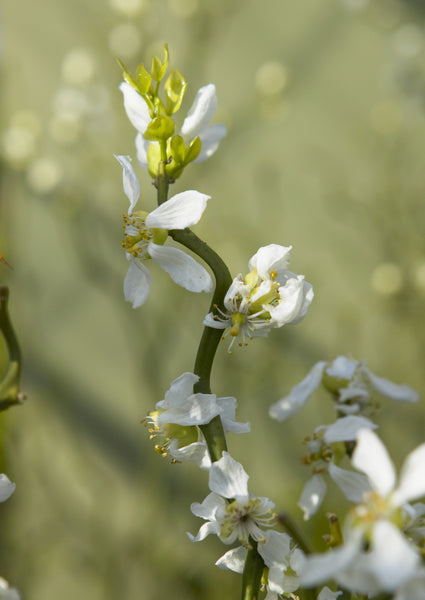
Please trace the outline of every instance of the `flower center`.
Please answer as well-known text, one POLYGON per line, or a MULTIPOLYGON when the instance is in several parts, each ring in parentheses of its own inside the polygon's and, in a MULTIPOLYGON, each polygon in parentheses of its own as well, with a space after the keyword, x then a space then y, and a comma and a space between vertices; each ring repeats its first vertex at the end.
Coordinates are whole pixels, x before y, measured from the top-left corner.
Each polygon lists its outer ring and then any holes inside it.
POLYGON ((123 239, 121 242, 122 247, 131 255, 138 258, 145 259, 150 258, 147 246, 151 241, 159 245, 163 245, 168 237, 168 230, 157 228, 147 228, 145 222, 149 213, 145 211, 138 211, 133 214, 123 214, 123 239))

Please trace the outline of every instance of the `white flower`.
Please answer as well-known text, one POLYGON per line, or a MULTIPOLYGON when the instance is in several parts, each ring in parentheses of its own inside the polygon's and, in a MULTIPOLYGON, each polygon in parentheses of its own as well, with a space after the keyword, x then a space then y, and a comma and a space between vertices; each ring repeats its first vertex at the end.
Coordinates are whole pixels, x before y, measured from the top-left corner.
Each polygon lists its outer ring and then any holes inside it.
POLYGON ((217 398, 214 394, 193 393, 193 386, 200 378, 192 373, 186 372, 172 382, 163 399, 156 404, 155 410, 150 413, 145 421, 150 428, 151 438, 161 438, 161 443, 156 445, 156 450, 161 454, 165 455, 169 454, 176 460, 180 462, 187 461, 194 462, 204 469, 209 469, 211 464, 206 443, 198 427, 208 423, 215 417, 219 415, 221 419, 224 432, 242 433, 249 432, 250 428, 249 423, 240 423, 235 421, 235 415, 237 402, 235 398, 229 397, 217 398))
POLYGON ((305 317, 314 295, 311 284, 305 281, 303 275, 297 275, 285 269, 288 265, 291 247, 283 247, 275 244, 271 244, 260 249, 249 261, 250 272, 244 277, 240 274, 234 279, 224 299, 225 312, 218 310, 218 314, 209 313, 204 320, 204 325, 214 328, 227 330, 233 338, 229 350, 237 338, 240 345, 246 344, 246 340, 258 336, 267 336, 270 330, 290 323, 294 324, 299 322, 305 317))
POLYGON ((271 527, 275 518, 273 512, 274 504, 267 498, 254 496, 248 493, 247 483, 249 478, 241 464, 234 460, 227 452, 223 452, 222 458, 211 465, 209 472, 209 487, 212 493, 207 496, 202 503, 193 503, 190 508, 193 514, 207 521, 199 530, 198 534, 194 536, 188 533, 188 538, 195 542, 203 540, 210 534, 216 534, 224 544, 230 544, 238 540, 247 546, 249 537, 256 541, 264 540, 265 533, 262 527, 271 527))
MULTIPOLYGON (((218 147, 220 140, 228 133, 224 124, 209 124, 217 109, 216 87, 213 83, 200 88, 180 130, 181 135, 186 144, 195 138, 199 136, 202 146, 201 151, 194 162, 202 162, 212 156, 218 147)), ((124 106, 129 120, 138 131, 136 138, 137 157, 140 165, 146 169, 148 168, 148 158, 147 153, 149 144, 157 144, 157 142, 150 142, 143 137, 144 132, 152 119, 147 104, 143 98, 130 84, 123 82, 120 87, 124 97, 124 106)))
MULTIPOLYGON (((277 532, 273 530, 269 530, 264 533, 264 539, 258 542, 257 546, 257 550, 263 560, 265 565, 268 569, 266 586, 267 590, 266 600, 276 600, 283 594, 290 594, 298 589, 299 585, 299 581, 298 574, 303 563, 304 556, 301 550, 292 547, 291 539, 287 534, 277 532)), ((231 570, 238 573, 243 573, 245 557, 247 549, 243 546, 239 546, 225 553, 216 563, 219 568, 231 570)))
POLYGON ((18 591, 15 587, 10 587, 9 583, 5 579, 0 576, 0 600, 21 600, 21 597, 18 591))
MULTIPOLYGON (((318 427, 308 444, 308 455, 304 457, 303 462, 312 467, 313 475, 306 483, 299 501, 298 506, 304 511, 304 519, 307 520, 316 513, 322 503, 327 491, 326 473, 336 483, 347 499, 357 503, 362 497, 362 493, 370 489, 367 479, 363 474, 341 468, 334 463, 335 455, 333 444, 340 442, 347 442, 356 440, 359 431, 363 428, 373 429, 377 427, 367 418, 351 415, 338 419, 335 423, 318 427)), ((339 454, 341 449, 337 448, 339 454)))
POLYGON ((403 529, 402 517, 404 504, 425 495, 425 444, 421 445, 409 454, 402 468, 399 484, 397 488, 394 467, 384 446, 374 432, 362 429, 358 434, 358 442, 353 454, 352 464, 367 476, 371 487, 370 491, 363 492, 362 502, 351 511, 345 527, 345 541, 343 545, 324 554, 308 557, 303 568, 302 582, 307 588, 334 577, 340 584, 355 592, 373 595, 382 592, 397 592, 408 588, 412 581, 422 577, 423 571, 419 549, 399 528, 403 529), (365 543, 368 549, 364 551, 365 543))
POLYGON ((334 395, 336 409, 344 414, 366 413, 371 403, 371 392, 374 391, 390 399, 401 402, 412 403, 418 401, 418 395, 413 389, 406 385, 397 385, 386 379, 374 375, 365 365, 365 361, 353 361, 342 355, 330 362, 320 361, 316 363, 305 378, 291 390, 289 394, 271 406, 269 413, 272 418, 282 421, 295 413, 306 404, 311 394, 318 388, 321 383, 334 395))
POLYGON ((12 495, 15 490, 16 486, 16 484, 11 482, 8 477, 4 474, 0 474, 0 502, 4 502, 5 501, 12 495))
POLYGON ((125 300, 132 302, 134 308, 141 306, 149 296, 152 277, 143 261, 152 258, 179 285, 193 292, 211 291, 213 285, 211 277, 201 265, 180 249, 164 246, 170 229, 183 229, 198 223, 205 209, 209 196, 205 195, 193 190, 180 193, 172 197, 150 213, 134 210, 139 197, 139 183, 130 161, 130 156, 115 156, 123 168, 123 188, 130 202, 128 214, 124 215, 124 238, 122 244, 126 251, 127 259, 131 261, 124 283, 125 300))

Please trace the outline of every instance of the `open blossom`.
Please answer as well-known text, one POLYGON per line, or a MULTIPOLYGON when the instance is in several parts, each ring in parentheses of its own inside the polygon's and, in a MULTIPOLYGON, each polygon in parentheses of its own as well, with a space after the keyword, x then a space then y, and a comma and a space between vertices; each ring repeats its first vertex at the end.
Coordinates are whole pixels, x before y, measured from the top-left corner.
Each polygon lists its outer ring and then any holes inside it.
POLYGON ((307 587, 313 586, 332 578, 336 579, 342 586, 359 593, 375 595, 381 592, 398 592, 396 597, 407 598, 406 591, 418 581, 424 581, 424 570, 419 549, 409 535, 405 527, 406 515, 410 514, 408 502, 425 495, 425 443, 419 446, 409 454, 402 468, 399 484, 397 487, 394 467, 384 445, 372 431, 363 429, 358 434, 358 441, 352 457, 353 466, 364 473, 369 480, 370 490, 358 489, 358 503, 349 514, 344 530, 344 544, 324 554, 307 557, 303 568, 302 583, 307 587))
POLYGON ((343 414, 367 413, 371 405, 371 395, 373 391, 390 399, 401 402, 412 403, 418 401, 418 394, 406 384, 398 385, 384 378, 374 375, 365 365, 365 361, 354 361, 343 356, 339 356, 330 362, 322 361, 316 363, 305 378, 291 390, 289 394, 271 406, 269 413, 272 418, 282 421, 295 413, 306 404, 310 396, 322 383, 334 396, 336 409, 343 414))
POLYGON ((303 275, 297 275, 287 270, 289 263, 291 247, 286 247, 275 244, 271 244, 260 249, 249 261, 250 272, 244 277, 240 274, 235 277, 225 297, 224 302, 225 311, 218 310, 218 314, 209 313, 204 320, 204 325, 213 328, 227 330, 225 336, 229 333, 233 338, 229 350, 237 338, 240 344, 245 344, 247 340, 257 336, 267 336, 271 329, 280 327, 286 324, 294 324, 299 322, 305 317, 314 295, 311 284, 305 281, 303 275))
MULTIPOLYGON (((209 124, 217 109, 216 87, 213 83, 200 88, 180 130, 180 134, 186 144, 197 137, 201 140, 202 148, 194 162, 202 162, 212 156, 217 149, 220 141, 228 133, 224 124, 209 124)), ((143 135, 152 118, 144 98, 127 82, 123 82, 119 87, 124 97, 124 107, 131 123, 138 131, 136 138, 137 157, 140 165, 146 169, 148 168, 148 149, 151 144, 158 146, 158 142, 147 141, 143 135)))
MULTIPOLYGON (((267 581, 265 585, 267 592, 265 600, 276 600, 284 594, 291 594, 297 590, 299 586, 299 571, 303 563, 304 556, 301 550, 293 546, 291 538, 285 533, 280 533, 273 530, 269 530, 265 532, 263 540, 258 543, 257 548, 258 552, 262 558, 267 569, 267 581)), ((226 569, 242 574, 244 570, 244 563, 247 550, 245 546, 239 546, 225 553, 216 563, 219 568, 226 569)))
POLYGON ((248 493, 248 476, 240 463, 234 460, 228 452, 223 452, 222 458, 211 465, 209 472, 209 487, 212 493, 207 496, 202 503, 193 503, 190 508, 193 514, 207 521, 199 530, 196 536, 187 534, 191 541, 197 542, 204 539, 211 534, 216 534, 224 544, 230 544, 238 540, 247 546, 249 537, 256 541, 264 540, 265 532, 263 528, 273 527, 275 517, 273 512, 274 504, 267 498, 254 496, 248 493))
POLYGON ((135 211, 140 192, 139 183, 130 161, 130 156, 115 156, 123 168, 123 183, 124 191, 130 202, 128 213, 124 215, 124 237, 122 244, 126 251, 127 259, 131 261, 124 283, 125 300, 132 302, 133 308, 141 306, 149 297, 152 277, 144 262, 152 258, 176 283, 192 292, 211 291, 213 284, 210 275, 199 263, 180 249, 163 245, 168 237, 168 230, 190 227, 199 221, 205 209, 209 197, 194 190, 183 192, 174 196, 149 213, 142 211, 135 211))
POLYGON ((377 426, 364 417, 350 415, 339 419, 334 423, 330 425, 319 426, 308 442, 308 454, 304 457, 303 462, 312 468, 313 475, 305 485, 298 504, 304 513, 304 519, 307 520, 316 513, 322 503, 327 491, 326 474, 336 483, 347 499, 356 502, 359 497, 359 490, 367 491, 371 488, 364 474, 344 469, 335 464, 337 456, 341 454, 339 442, 350 442, 356 440, 360 429, 373 429, 377 426))
POLYGON ((229 397, 218 398, 213 394, 193 393, 193 385, 199 381, 199 376, 186 372, 172 382, 163 399, 156 404, 155 410, 150 413, 145 421, 149 426, 152 439, 159 439, 156 449, 159 453, 165 455, 169 454, 176 460, 180 462, 188 461, 197 463, 201 468, 206 469, 210 468, 211 464, 206 443, 198 427, 208 423, 215 417, 219 415, 221 419, 224 432, 242 433, 249 432, 250 428, 249 423, 239 423, 235 421, 235 415, 237 402, 235 398, 229 397))

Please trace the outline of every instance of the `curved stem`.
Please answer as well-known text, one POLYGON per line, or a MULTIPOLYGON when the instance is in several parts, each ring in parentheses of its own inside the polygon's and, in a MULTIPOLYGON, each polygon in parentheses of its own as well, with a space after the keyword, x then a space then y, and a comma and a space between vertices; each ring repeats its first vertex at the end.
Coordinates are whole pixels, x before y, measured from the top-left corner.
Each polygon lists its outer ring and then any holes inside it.
MULTIPOLYGON (((214 274, 216 284, 211 304, 210 311, 216 306, 222 307, 225 295, 232 282, 230 272, 221 257, 188 228, 181 230, 172 230, 168 233, 173 239, 193 252, 209 265, 214 274)), ((194 374, 199 375, 199 380, 194 386, 194 393, 211 394, 210 376, 216 351, 222 335, 222 331, 204 326, 195 361, 194 374)), ((216 416, 209 424, 201 426, 209 451, 212 462, 220 459, 223 451, 228 450, 220 416, 216 416)), ((167 200, 169 183, 165 168, 165 161, 160 161, 159 172, 156 182, 158 193, 158 206, 167 200)))

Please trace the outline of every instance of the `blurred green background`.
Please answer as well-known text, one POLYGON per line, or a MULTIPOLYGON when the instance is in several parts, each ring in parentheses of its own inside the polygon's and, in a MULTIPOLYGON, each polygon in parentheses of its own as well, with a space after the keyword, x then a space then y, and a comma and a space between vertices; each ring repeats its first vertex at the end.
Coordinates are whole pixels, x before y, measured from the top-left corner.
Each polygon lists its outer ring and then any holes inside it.
MULTIPOLYGON (((212 567, 225 548, 214 538, 193 546, 183 534, 201 526, 188 507, 206 496, 207 477, 193 465, 173 465, 156 455, 140 422, 179 374, 192 368, 209 297, 188 294, 153 265, 152 295, 144 307, 134 311, 123 299, 122 286, 127 264, 120 245, 122 217, 128 203, 122 191, 121 169, 111 154, 133 154, 135 131, 126 119, 118 86, 121 74, 114 57, 118 56, 133 70, 169 43, 172 68, 178 68, 190 82, 182 114, 188 109, 199 86, 215 82, 220 103, 215 121, 226 123, 229 131, 218 152, 206 163, 190 166, 171 192, 195 189, 213 196, 196 232, 222 255, 233 273, 245 271, 249 257, 265 243, 293 244, 291 269, 313 283, 316 296, 306 320, 296 327, 287 327, 228 356, 226 342, 219 349, 213 375, 214 393, 238 397, 238 421, 251 421, 252 434, 230 438, 230 450, 250 474, 250 491, 273 498, 279 510, 288 509, 307 533, 325 528, 325 519, 304 526, 296 502, 309 472, 300 462, 305 434, 334 418, 329 401, 320 390, 306 408, 286 424, 270 422, 267 408, 300 380, 317 360, 342 354, 367 361, 371 371, 424 392, 425 329, 424 164, 425 120, 425 8, 421 0, 262 0, 72 0, 4 0, 1 12, 1 170, 0 249, 15 270, 0 265, 1 283, 10 286, 10 311, 24 351, 23 390, 29 395, 25 405, 1 414, 1 469, 18 485, 14 496, 1 507, 0 574, 19 587, 27 600, 204 599, 238 597, 240 578, 212 567)), ((397 464, 424 436, 424 405, 404 406, 383 400, 379 433, 390 445, 397 464)), ((146 173, 139 171, 144 209, 154 209, 156 196, 146 173)), ((332 488, 324 508, 337 510, 341 496, 332 488)), ((7 350, 0 345, 3 370, 7 362, 7 350)))

